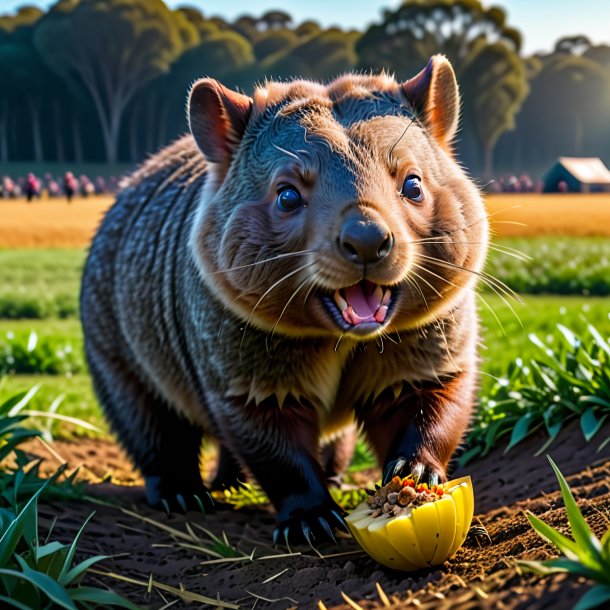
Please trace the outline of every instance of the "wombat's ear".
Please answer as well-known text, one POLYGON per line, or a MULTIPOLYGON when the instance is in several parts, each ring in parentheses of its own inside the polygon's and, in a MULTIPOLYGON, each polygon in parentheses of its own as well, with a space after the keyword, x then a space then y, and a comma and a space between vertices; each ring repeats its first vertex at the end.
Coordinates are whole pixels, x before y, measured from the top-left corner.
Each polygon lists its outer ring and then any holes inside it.
POLYGON ((241 140, 250 116, 253 101, 250 97, 230 90, 214 79, 204 78, 195 82, 190 90, 188 102, 188 116, 190 129, 198 146, 208 160, 215 163, 228 164, 235 149, 241 140))
POLYGON ((409 104, 415 111, 417 116, 437 140, 444 146, 450 145, 458 127, 460 101, 456 77, 449 61, 442 55, 435 55, 429 61, 426 67, 416 76, 405 82, 401 86, 409 104))

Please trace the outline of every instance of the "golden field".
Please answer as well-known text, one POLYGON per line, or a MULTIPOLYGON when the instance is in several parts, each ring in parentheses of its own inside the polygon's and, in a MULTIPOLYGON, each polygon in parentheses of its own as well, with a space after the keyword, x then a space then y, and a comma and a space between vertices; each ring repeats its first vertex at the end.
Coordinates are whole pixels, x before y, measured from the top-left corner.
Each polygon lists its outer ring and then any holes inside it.
MULTIPOLYGON (((486 202, 494 235, 498 237, 556 235, 585 236, 610 236, 610 194, 500 194, 487 196, 486 202)), ((0 200, 0 248, 87 247, 103 215, 113 201, 112 195, 85 199, 74 199, 70 205, 64 200, 41 200, 29 204, 24 200, 0 200)))

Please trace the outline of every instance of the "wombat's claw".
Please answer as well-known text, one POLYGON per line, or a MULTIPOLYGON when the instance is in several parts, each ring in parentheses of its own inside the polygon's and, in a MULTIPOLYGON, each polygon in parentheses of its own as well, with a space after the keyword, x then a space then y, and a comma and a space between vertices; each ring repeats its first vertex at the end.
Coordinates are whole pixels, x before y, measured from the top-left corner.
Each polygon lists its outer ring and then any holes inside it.
POLYGON ((167 516, 170 516, 171 512, 169 504, 165 498, 160 499, 160 503, 163 508, 163 509, 167 516))
POLYGON ((168 516, 175 512, 183 514, 191 510, 200 511, 204 513, 213 511, 215 507, 213 499, 203 484, 172 484, 175 482, 156 476, 150 476, 146 478, 146 494, 149 505, 155 508, 162 509, 168 516))
POLYGON ((319 517, 318 520, 322 528, 328 537, 332 540, 334 544, 338 544, 332 530, 327 521, 323 517, 319 517))
POLYGON ((348 527, 346 522, 341 514, 334 510, 330 511, 335 518, 335 519, 339 527, 341 527, 346 533, 350 533, 349 527, 348 527))
POLYGON ((404 477, 412 475, 417 482, 422 483, 426 483, 431 487, 438 484, 442 478, 442 474, 438 472, 421 462, 410 462, 403 456, 389 462, 384 469, 384 473, 382 481, 383 486, 389 483, 394 476, 404 477))
POLYGON ((311 539, 312 534, 311 533, 311 529, 307 523, 305 522, 301 522, 301 527, 303 535, 305 538, 307 542, 312 549, 314 548, 311 539))
POLYGON ((327 539, 337 544, 333 531, 334 526, 349 531, 339 508, 334 509, 321 507, 308 510, 295 511, 294 516, 280 520, 273 534, 273 543, 278 545, 283 537, 283 543, 289 548, 289 543, 305 542, 312 548, 320 541, 327 539))
POLYGON ((396 459, 389 462, 385 467, 382 480, 382 484, 385 485, 395 476, 407 476, 403 474, 403 469, 408 463, 406 459, 402 457, 396 459))
POLYGON ((176 496, 176 500, 181 509, 183 513, 187 513, 187 507, 186 503, 182 494, 177 494, 176 496))

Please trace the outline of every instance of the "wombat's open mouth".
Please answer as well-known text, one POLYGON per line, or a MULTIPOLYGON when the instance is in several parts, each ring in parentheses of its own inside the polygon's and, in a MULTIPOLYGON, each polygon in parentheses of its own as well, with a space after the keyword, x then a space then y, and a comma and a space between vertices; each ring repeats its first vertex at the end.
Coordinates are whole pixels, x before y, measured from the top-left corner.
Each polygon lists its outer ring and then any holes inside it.
POLYGON ((363 324, 367 326, 371 324, 381 326, 385 321, 392 303, 392 293, 391 289, 363 279, 357 284, 335 290, 333 296, 324 295, 323 299, 333 318, 341 328, 346 330, 363 324))

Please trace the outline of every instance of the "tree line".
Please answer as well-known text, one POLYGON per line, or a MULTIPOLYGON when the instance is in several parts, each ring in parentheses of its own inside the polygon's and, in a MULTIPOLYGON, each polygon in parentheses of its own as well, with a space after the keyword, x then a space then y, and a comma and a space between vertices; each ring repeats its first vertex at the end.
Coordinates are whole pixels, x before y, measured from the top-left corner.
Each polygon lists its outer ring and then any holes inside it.
POLYGON ((452 61, 461 88, 463 117, 457 147, 461 159, 476 175, 489 176, 493 171, 542 169, 560 155, 601 156, 610 162, 610 46, 592 44, 585 36, 563 37, 549 54, 525 57, 521 50, 521 33, 507 22, 506 12, 500 7, 484 8, 479 0, 406 0, 397 10, 384 10, 379 22, 364 31, 323 28, 314 21, 296 23, 286 11, 270 11, 258 17, 244 16, 232 22, 207 16, 193 8, 169 9, 162 0, 58 0, 47 12, 25 6, 15 14, 0 17, 0 161, 137 161, 187 130, 184 106, 189 83, 203 75, 213 76, 229 86, 249 91, 264 78, 286 79, 297 76, 324 81, 349 70, 388 70, 403 80, 417 73, 434 53, 443 53, 452 61))

